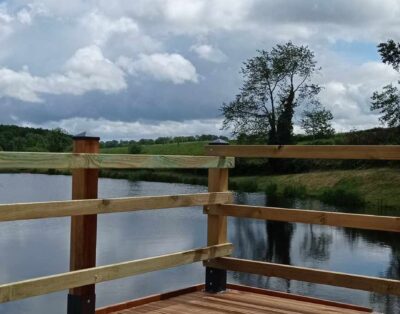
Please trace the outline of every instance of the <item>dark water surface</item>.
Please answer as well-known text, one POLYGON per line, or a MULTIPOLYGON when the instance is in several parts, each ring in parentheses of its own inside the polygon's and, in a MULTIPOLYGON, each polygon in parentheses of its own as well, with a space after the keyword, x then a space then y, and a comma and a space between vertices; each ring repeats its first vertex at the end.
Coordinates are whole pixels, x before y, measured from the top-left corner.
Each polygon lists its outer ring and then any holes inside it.
MULTIPOLYGON (((245 258, 379 277, 400 278, 400 245, 399 236, 393 233, 367 231, 300 224, 291 224, 254 220, 229 218, 229 237, 235 248, 234 256, 245 258)), ((186 250, 206 245, 206 220, 201 207, 193 207, 140 212, 99 215, 97 263, 101 265, 186 250)), ((68 271, 69 259, 69 217, 31 221, 0 222, 0 283, 4 283, 68 271)), ((204 270, 201 263, 97 284, 97 303, 98 307, 148 295, 176 289, 203 282, 204 270)), ((238 283, 279 290, 372 307, 377 311, 387 313, 400 313, 400 299, 366 292, 246 274, 231 273, 228 280, 238 283)), ((71 199, 71 178, 67 176, 53 176, 33 174, 0 174, 0 203, 58 200, 71 199)), ((205 187, 180 184, 141 182, 130 182, 126 180, 101 179, 99 185, 99 197, 178 194, 205 192, 205 187)), ((66 314, 66 291, 19 301, 0 305, 0 314, 38 313, 66 314)), ((331 206, 324 205, 317 201, 268 199, 263 193, 241 193, 236 195, 236 202, 257 205, 266 205, 325 210, 339 210, 331 206)))

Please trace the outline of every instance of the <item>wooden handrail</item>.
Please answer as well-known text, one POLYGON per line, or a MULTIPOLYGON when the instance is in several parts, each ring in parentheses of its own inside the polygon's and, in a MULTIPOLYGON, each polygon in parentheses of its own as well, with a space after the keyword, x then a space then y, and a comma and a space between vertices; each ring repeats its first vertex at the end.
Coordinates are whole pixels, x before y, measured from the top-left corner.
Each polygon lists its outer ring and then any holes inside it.
POLYGON ((43 202, 12 204, 0 204, 0 221, 9 221, 31 219, 51 218, 58 217, 86 215, 112 213, 156 209, 197 206, 226 203, 231 202, 233 197, 231 192, 214 192, 210 193, 185 194, 175 195, 130 197, 121 198, 78 200, 43 202))
POLYGON ((193 263, 231 254, 233 247, 229 242, 224 244, 216 245, 207 247, 154 257, 102 266, 90 268, 44 277, 12 283, 0 285, 0 303, 12 301, 63 290, 86 285, 98 283, 159 270, 193 263))
POLYGON ((208 267, 233 271, 255 274, 271 277, 275 277, 308 282, 319 284, 323 284, 373 292, 385 294, 391 294, 400 296, 400 281, 396 280, 357 275, 353 275, 344 273, 321 270, 317 270, 308 268, 264 262, 256 261, 227 257, 222 257, 203 263, 208 267))
POLYGON ((290 222, 324 225, 374 230, 396 232, 400 232, 400 217, 378 216, 372 215, 354 214, 335 212, 315 211, 311 210, 295 209, 280 208, 230 204, 220 204, 222 205, 209 206, 205 207, 204 212, 208 214, 227 216, 268 220, 290 222))
POLYGON ((209 145, 204 147, 206 155, 213 156, 249 157, 286 158, 315 159, 357 159, 380 160, 400 160, 400 145, 280 145, 209 145))
POLYGON ((202 168, 206 169, 211 168, 230 168, 234 167, 234 159, 229 157, 201 156, 162 155, 142 155, 120 154, 87 154, 83 153, 79 154, 69 153, 47 153, 25 152, 0 152, 0 169, 77 169, 81 168, 90 169, 98 169, 102 168, 117 169, 154 169, 177 168, 202 168))

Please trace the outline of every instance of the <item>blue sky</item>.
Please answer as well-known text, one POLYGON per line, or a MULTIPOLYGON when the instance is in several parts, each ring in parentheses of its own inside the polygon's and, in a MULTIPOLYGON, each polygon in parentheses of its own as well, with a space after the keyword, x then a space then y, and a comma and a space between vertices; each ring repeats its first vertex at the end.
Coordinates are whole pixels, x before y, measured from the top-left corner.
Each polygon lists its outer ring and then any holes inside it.
MULTIPOLYGON (((375 45, 390 38, 400 41, 400 2, 396 0, 279 0, 138 0, 134 1, 124 0, 107 1, 103 0, 16 0, 0 2, 0 122, 47 128, 61 127, 72 133, 87 131, 104 139, 117 139, 199 134, 203 133, 228 134, 220 130, 222 118, 219 111, 220 105, 233 99, 241 84, 239 72, 242 62, 255 55, 257 49, 271 49, 274 45, 291 40, 295 44, 308 45, 314 52, 322 71, 313 79, 325 88, 320 96, 323 104, 333 112, 335 128, 339 131, 379 126, 378 116, 369 111, 370 97, 374 91, 389 83, 399 80, 399 74, 380 62, 375 45)), ((297 108, 295 131, 301 132, 297 123, 301 108, 297 108)))

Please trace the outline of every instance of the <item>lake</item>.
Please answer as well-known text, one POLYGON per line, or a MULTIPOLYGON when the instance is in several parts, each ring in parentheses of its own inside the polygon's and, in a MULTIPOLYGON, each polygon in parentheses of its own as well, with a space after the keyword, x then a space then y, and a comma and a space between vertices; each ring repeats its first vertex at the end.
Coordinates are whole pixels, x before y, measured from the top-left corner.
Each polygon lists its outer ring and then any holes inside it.
MULTIPOLYGON (((400 243, 398 235, 393 233, 368 231, 312 225, 269 222, 257 220, 229 218, 229 239, 234 245, 234 256, 244 258, 288 264, 342 272, 400 279, 400 243)), ((100 215, 98 219, 98 237, 97 264, 101 265, 148 257, 206 246, 206 219, 201 207, 184 208, 100 215)), ((69 271, 69 240, 70 218, 54 218, 50 219, 0 223, 0 283, 4 283, 69 271)), ((98 307, 157 293, 173 290, 204 282, 204 269, 200 263, 189 265, 103 283, 96 285, 98 307)), ((353 290, 246 274, 229 273, 230 282, 278 290, 371 307, 375 310, 386 313, 400 313, 400 298, 353 290)), ((64 200, 71 198, 71 177, 58 175, 22 174, 0 174, 0 203, 64 200)), ((143 182, 101 178, 99 184, 99 198, 150 195, 183 194, 205 192, 207 187, 181 184, 143 182)), ((0 314, 43 313, 66 314, 67 291, 21 300, 0 305, 0 314)), ((264 193, 235 193, 236 203, 338 211, 350 211, 325 205, 316 200, 293 200, 269 199, 264 193)))

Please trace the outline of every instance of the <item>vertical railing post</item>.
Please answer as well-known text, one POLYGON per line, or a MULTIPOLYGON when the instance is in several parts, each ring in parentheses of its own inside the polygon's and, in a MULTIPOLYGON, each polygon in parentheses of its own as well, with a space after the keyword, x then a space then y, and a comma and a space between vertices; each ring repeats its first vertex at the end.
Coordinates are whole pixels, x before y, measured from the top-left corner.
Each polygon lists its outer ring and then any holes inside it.
MULTIPOLYGON (((227 218, 224 216, 207 214, 207 241, 209 246, 215 245, 227 242, 227 218)), ((210 267, 206 267, 205 288, 206 292, 215 293, 226 290, 227 276, 226 270, 218 269, 210 267)), ((223 168, 219 169, 208 169, 208 192, 223 192, 228 190, 228 184, 229 174, 227 168, 223 168)), ((211 145, 228 145, 228 143, 218 140, 209 144, 211 145)))
MULTIPOLYGON (((75 216, 71 217, 71 232, 70 255, 70 270, 72 271, 96 266, 96 249, 97 227, 97 215, 84 215, 82 216, 75 216)), ((72 199, 96 199, 98 196, 98 169, 74 169, 72 172, 72 199)), ((88 285, 70 289, 68 296, 68 305, 67 314, 95 314, 95 285, 88 285)), ((73 138, 73 153, 99 153, 99 137, 77 136, 73 138)))

